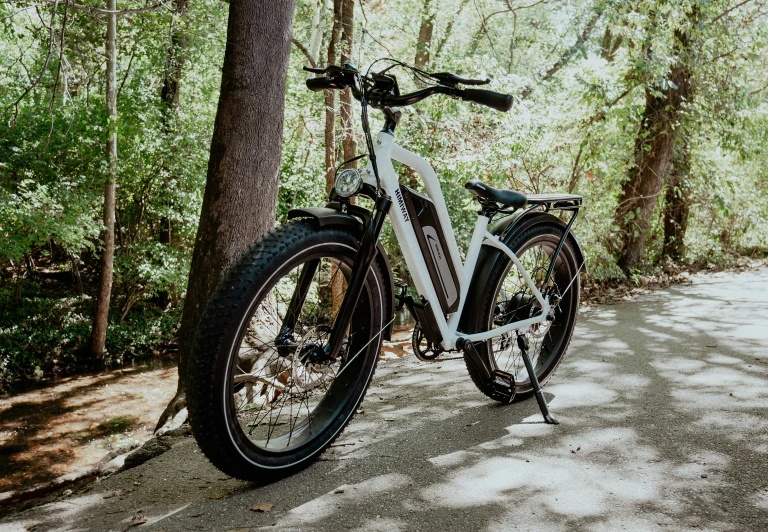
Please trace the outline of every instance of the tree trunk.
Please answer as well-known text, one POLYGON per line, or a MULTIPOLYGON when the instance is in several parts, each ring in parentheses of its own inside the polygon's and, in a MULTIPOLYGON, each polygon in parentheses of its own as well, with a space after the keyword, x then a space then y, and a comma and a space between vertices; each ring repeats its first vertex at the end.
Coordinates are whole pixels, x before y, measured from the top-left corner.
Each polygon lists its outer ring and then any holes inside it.
MULTIPOLYGON (((353 118, 354 114, 353 99, 351 88, 345 88, 340 95, 340 115, 342 127, 342 136, 343 156, 345 161, 356 156, 357 152, 357 145, 354 128, 354 122, 353 118)), ((354 29, 354 0, 343 0, 341 49, 341 61, 342 65, 347 62, 352 60, 354 29)), ((347 166, 354 167, 354 162, 347 166)))
POLYGON ((421 69, 425 69, 430 64, 430 54, 434 27, 435 15, 431 8, 431 0, 424 0, 421 23, 416 49, 414 67, 421 69))
POLYGON ((664 220, 664 239, 662 251, 662 256, 676 262, 683 258, 684 250, 684 240, 687 228, 689 209, 689 198, 688 181, 690 170, 689 146, 686 140, 680 139, 674 151, 670 170, 667 175, 667 181, 665 197, 664 220))
POLYGON ((231 0, 220 96, 215 122, 201 216, 196 237, 179 337, 180 360, 178 392, 161 417, 158 428, 184 404, 186 361, 205 305, 223 273, 249 245, 274 227, 284 114, 286 79, 295 6, 295 0, 274 0, 270 2, 255 2, 248 0, 231 0))
POLYGON ((325 0, 317 0, 310 33, 309 48, 308 48, 310 55, 316 63, 319 62, 319 55, 322 44, 323 30, 325 19, 325 0))
MULTIPOLYGON (((646 237, 650 224, 650 218, 660 192, 677 134, 683 105, 689 95, 690 71, 683 60, 671 70, 669 79, 672 83, 666 87, 647 88, 645 112, 635 142, 635 166, 630 170, 629 179, 623 183, 618 205, 613 219, 620 230, 613 247, 618 253, 617 265, 626 273, 638 267, 643 255, 646 237)), ((676 37, 683 51, 687 50, 689 40, 684 32, 676 31, 676 37)))
MULTIPOLYGON (((116 13, 110 13, 108 17, 106 48, 107 62, 107 95, 106 102, 109 134, 107 142, 108 174, 107 182, 105 187, 103 219, 104 227, 102 238, 104 247, 101 257, 101 274, 89 349, 91 356, 99 360, 103 359, 108 321, 113 277, 113 269, 115 246, 115 204, 117 161, 117 115, 116 74, 116 13)), ((116 11, 116 0, 107 0, 107 10, 116 11)))
MULTIPOLYGON (((335 129, 336 107, 336 90, 326 90, 324 95, 326 111, 325 116, 325 136, 326 192, 330 193, 334 184, 336 165, 336 142, 335 129)), ((328 46, 327 65, 335 65, 337 61, 339 40, 344 16, 345 4, 350 0, 333 0, 333 19, 328 46)), ((333 266, 330 274, 333 282, 328 293, 321 293, 321 297, 330 304, 333 314, 335 314, 340 306, 341 295, 343 288, 341 276, 337 274, 337 267, 333 266)), ((344 100, 342 96, 341 101, 343 110, 344 100)))
MULTIPOLYGON (((180 26, 181 19, 186 16, 189 6, 189 0, 174 0, 174 16, 172 20, 171 41, 166 54, 166 65, 161 93, 161 99, 166 108, 163 114, 163 128, 169 143, 177 129, 176 120, 178 114, 180 102, 181 77, 186 59, 185 53, 188 46, 188 29, 180 26)), ((163 217, 160 221, 159 243, 170 246, 172 241, 172 225, 170 219, 163 217)), ((165 308, 169 301, 169 292, 164 290, 158 293, 158 303, 161 308, 165 308)))
POLYGON ((451 36, 454 23, 459 17, 461 13, 466 6, 469 2, 469 0, 462 0, 459 8, 456 12, 454 16, 448 23, 443 33, 442 37, 439 41, 433 56, 435 58, 439 57, 442 51, 444 46, 450 37, 451 36))
MULTIPOLYGON (((336 90, 324 90, 325 110, 325 170, 326 192, 329 193, 333 187, 335 173, 336 161, 335 142, 336 90)), ((344 0, 333 0, 333 18, 329 40, 327 56, 327 66, 336 65, 337 59, 337 49, 341 27, 342 11, 344 0)))

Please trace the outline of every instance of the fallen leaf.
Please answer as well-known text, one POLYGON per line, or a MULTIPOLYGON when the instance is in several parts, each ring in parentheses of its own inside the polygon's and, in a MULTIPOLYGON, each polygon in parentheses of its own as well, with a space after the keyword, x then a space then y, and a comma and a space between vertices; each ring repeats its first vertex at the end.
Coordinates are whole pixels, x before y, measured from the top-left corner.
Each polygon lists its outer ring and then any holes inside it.
POLYGON ((219 493, 206 498, 213 500, 219 500, 228 498, 232 495, 229 493, 219 493))
POLYGON ((123 528, 123 532, 127 531, 128 530, 133 527, 141 525, 147 522, 147 517, 142 515, 134 515, 133 517, 127 526, 123 528))
POLYGON ((274 507, 274 503, 268 502, 264 502, 266 503, 261 503, 256 505, 251 508, 251 510, 257 512, 266 513, 270 512, 273 508, 274 507))

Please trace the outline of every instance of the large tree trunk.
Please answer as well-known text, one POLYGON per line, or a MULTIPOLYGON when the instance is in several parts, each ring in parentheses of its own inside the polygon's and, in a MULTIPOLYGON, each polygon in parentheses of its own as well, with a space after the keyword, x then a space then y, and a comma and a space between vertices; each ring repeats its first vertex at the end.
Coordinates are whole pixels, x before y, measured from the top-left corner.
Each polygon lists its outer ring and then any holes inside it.
POLYGON ((430 56, 434 27, 435 15, 431 8, 431 0, 424 0, 424 4, 422 14, 421 24, 417 42, 414 66, 420 69, 425 69, 430 64, 430 56))
POLYGON ((679 142, 674 151, 670 170, 667 175, 667 180, 665 196, 664 219, 664 239, 662 251, 662 256, 676 262, 683 258, 684 252, 684 240, 687 228, 689 211, 689 191, 688 181, 690 170, 689 146, 687 140, 678 138, 679 142))
MULTIPOLYGON (((357 152, 357 145, 354 127, 354 116, 353 97, 351 88, 345 88, 340 95, 340 115, 342 127, 342 137, 343 155, 345 161, 356 156, 357 152)), ((354 30, 354 0, 343 0, 342 20, 341 55, 341 61, 342 65, 348 61, 352 61, 354 30)), ((356 166, 352 162, 349 166, 356 166)))
MULTIPOLYGON (((669 78, 671 82, 668 87, 647 88, 645 112, 635 142, 635 163, 629 174, 629 179, 623 183, 619 200, 613 220, 620 231, 613 243, 618 255, 617 265, 626 273, 638 267, 642 258, 652 213, 661 189, 676 137, 682 113, 682 107, 688 96, 690 81, 690 71, 683 60, 671 70, 669 78)), ((676 31, 676 38, 683 52, 687 51, 689 40, 684 32, 676 31)))
POLYGON ((107 0, 107 9, 114 12, 108 15, 108 21, 106 45, 107 65, 107 95, 106 102, 109 134, 107 142, 108 176, 105 188, 103 219, 104 227, 102 238, 104 248, 101 257, 101 274, 89 349, 91 356, 99 360, 103 360, 113 280, 113 269, 115 246, 115 204, 117 161, 117 121, 116 66, 116 0, 107 0))
POLYGON ((161 422, 177 411, 184 402, 187 357, 205 305, 223 273, 249 245, 274 227, 284 114, 286 79, 295 6, 295 0, 274 0, 270 2, 256 2, 249 0, 231 0, 220 96, 215 122, 201 216, 196 237, 179 337, 180 359, 178 392, 161 417, 161 422))
MULTIPOLYGON (((325 99, 325 138, 326 192, 331 193, 334 183, 336 164, 336 140, 335 129, 336 107, 336 90, 326 90, 324 95, 325 99)), ((344 19, 346 4, 351 0, 333 0, 333 21, 329 38, 327 60, 327 65, 336 65, 338 54, 339 41, 344 19)), ((321 293, 324 302, 329 302, 333 315, 337 312, 340 306, 342 299, 341 295, 344 289, 342 277, 336 273, 337 267, 333 266, 330 274, 333 281, 329 293, 321 293)), ((344 104, 345 100, 342 94, 341 103, 342 123, 344 119, 344 104)), ((345 158, 348 146, 345 142, 344 151, 345 158)), ((344 139, 344 130, 342 130, 342 139, 344 139)), ((347 113, 346 117, 349 122, 350 118, 347 113)), ((344 55, 342 50, 342 64, 344 55)))
MULTIPOLYGON (((161 93, 161 99, 166 108, 163 117, 163 128, 170 144, 173 135, 177 129, 176 119, 179 111, 181 87, 181 78, 186 58, 186 50, 188 46, 188 32, 183 22, 189 7, 189 0, 174 0, 174 16, 172 20, 171 41, 166 54, 166 65, 161 93)), ((172 225, 170 219, 163 217, 160 221, 159 243, 170 246, 172 241, 172 225)), ((169 293, 163 289, 158 295, 159 307, 164 308, 168 305, 169 293)))

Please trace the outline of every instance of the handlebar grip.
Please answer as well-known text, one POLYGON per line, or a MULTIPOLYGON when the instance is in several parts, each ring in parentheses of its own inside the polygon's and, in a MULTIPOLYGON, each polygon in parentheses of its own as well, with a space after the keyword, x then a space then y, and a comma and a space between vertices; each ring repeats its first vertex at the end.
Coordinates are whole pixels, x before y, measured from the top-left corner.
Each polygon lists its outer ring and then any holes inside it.
POLYGON ((317 77, 306 80, 306 85, 308 89, 314 92, 318 92, 326 89, 330 89, 335 88, 334 82, 328 77, 317 77))
POLYGON ((513 103, 513 99, 511 95, 480 89, 464 89, 461 93, 462 100, 474 102, 483 105, 487 106, 501 112, 506 112, 510 110, 513 103))

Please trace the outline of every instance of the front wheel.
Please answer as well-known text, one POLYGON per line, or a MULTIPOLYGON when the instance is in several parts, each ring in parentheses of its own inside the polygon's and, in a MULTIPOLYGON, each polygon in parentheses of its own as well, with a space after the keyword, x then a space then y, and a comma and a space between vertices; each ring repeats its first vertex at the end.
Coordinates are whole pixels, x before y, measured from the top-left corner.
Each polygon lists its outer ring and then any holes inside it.
MULTIPOLYGON (((539 382, 543 385, 554 373, 565 354, 573 332, 579 304, 580 280, 576 254, 570 242, 566 240, 556 261, 552 275, 547 283, 543 283, 552 256, 565 230, 556 224, 538 224, 520 234, 509 246, 542 294, 548 296, 552 309, 546 321, 532 326, 526 331, 519 331, 529 339, 529 356, 539 382)), ((470 325, 473 331, 487 331, 510 323, 539 315, 542 309, 510 258, 503 254, 492 268, 478 308, 470 325)), ((523 400, 533 395, 533 388, 517 343, 517 332, 513 331, 487 341, 477 346, 478 352, 492 370, 500 370, 511 374, 515 381, 515 401, 523 400)), ((470 362, 466 364, 473 380, 480 390, 493 398, 470 362)))
POLYGON ((374 371, 380 346, 386 306, 383 277, 374 260, 339 353, 328 353, 325 348, 352 273, 358 242, 351 234, 334 229, 318 229, 308 222, 293 222, 272 231, 245 252, 227 272, 205 310, 189 362, 188 401, 192 430, 204 454, 222 471, 236 478, 267 482, 305 467, 337 438, 361 402, 374 371))

